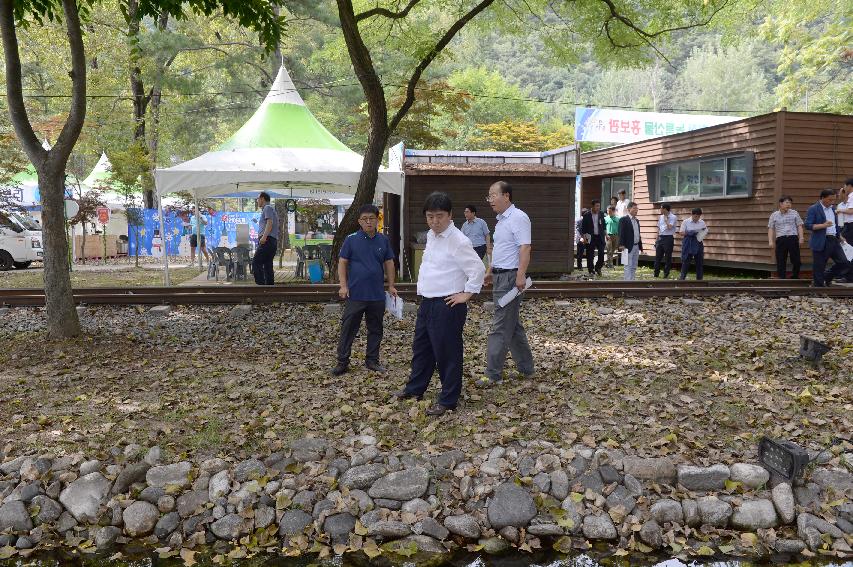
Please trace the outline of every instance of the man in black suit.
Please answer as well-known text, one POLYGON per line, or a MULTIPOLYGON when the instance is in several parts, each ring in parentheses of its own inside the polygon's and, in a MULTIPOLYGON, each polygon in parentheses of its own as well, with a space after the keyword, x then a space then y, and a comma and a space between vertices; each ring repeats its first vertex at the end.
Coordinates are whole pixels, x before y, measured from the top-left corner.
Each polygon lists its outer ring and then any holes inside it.
POLYGON ((636 275, 638 264, 639 255, 643 250, 642 240, 639 222, 637 217, 638 211, 638 205, 634 202, 629 202, 627 209, 627 214, 620 219, 619 226, 619 251, 627 250, 627 262, 625 263, 624 280, 634 280, 636 275))
POLYGON ((590 210, 582 216, 581 228, 583 240, 586 247, 587 255, 587 264, 590 276, 594 273, 601 275, 601 270, 604 264, 606 227, 605 222, 605 216, 601 209, 600 200, 594 199, 590 210), (593 261, 596 249, 598 252, 598 257, 595 263, 593 261))

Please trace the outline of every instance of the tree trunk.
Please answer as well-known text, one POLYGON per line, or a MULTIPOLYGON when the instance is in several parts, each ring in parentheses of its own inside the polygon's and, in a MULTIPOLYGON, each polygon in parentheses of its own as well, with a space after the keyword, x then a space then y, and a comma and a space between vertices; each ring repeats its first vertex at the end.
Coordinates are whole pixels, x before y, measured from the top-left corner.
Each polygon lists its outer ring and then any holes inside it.
MULTIPOLYGON (((133 141, 139 144, 148 153, 148 145, 146 141, 146 114, 150 97, 145 94, 141 68, 139 62, 140 54, 139 41, 140 21, 138 17, 138 0, 128 0, 127 10, 128 37, 131 44, 129 67, 129 78, 131 91, 134 126, 133 141)), ((154 208, 154 194, 152 189, 144 189, 143 194, 143 207, 148 208, 154 208)))
POLYGON ((42 214, 44 255, 44 279, 45 299, 48 333, 54 337, 72 337, 80 334, 80 327, 73 299, 73 294, 68 267, 68 243, 65 230, 64 191, 64 167, 59 168, 57 163, 48 163, 38 169, 38 179, 42 197, 42 214))
POLYGON ((2 0, 0 4, 0 24, 6 69, 6 102, 15 132, 31 162, 36 168, 41 191, 43 211, 44 283, 48 336, 52 338, 79 336, 80 327, 74 303, 68 265, 68 240, 65 233, 64 196, 64 179, 67 163, 84 123, 86 111, 86 67, 85 52, 76 0, 62 0, 62 4, 70 52, 72 91, 68 117, 52 149, 48 151, 43 148, 31 125, 23 98, 21 64, 12 1, 2 0))
POLYGON ((332 252, 332 277, 337 278, 337 259, 346 236, 358 230, 358 211, 362 205, 373 202, 379 169, 390 134, 384 119, 376 125, 371 118, 371 128, 359 181, 352 205, 348 208, 335 233, 332 252))
MULTIPOLYGON (((81 235, 82 233, 81 242, 81 257, 82 265, 86 263, 85 247, 87 234, 85 224, 85 220, 79 224, 81 224, 81 235)), ((72 249, 73 247, 73 230, 72 232, 72 249)))
MULTIPOLYGON (((159 141, 159 129, 160 111, 163 81, 167 62, 165 57, 158 55, 155 62, 155 74, 151 91, 149 98, 149 108, 151 115, 150 131, 148 135, 148 150, 150 158, 151 174, 153 180, 155 167, 156 169, 159 141)), ((157 27, 161 32, 166 30, 168 22, 168 13, 164 13, 159 17, 157 27)), ((148 191, 151 193, 152 207, 148 207, 153 209, 153 191, 148 191)))

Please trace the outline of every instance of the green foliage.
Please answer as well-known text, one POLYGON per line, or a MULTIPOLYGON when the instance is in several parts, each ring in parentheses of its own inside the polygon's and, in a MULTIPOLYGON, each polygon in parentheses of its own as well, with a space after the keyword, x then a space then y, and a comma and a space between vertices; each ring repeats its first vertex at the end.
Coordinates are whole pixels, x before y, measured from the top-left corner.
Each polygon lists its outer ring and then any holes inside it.
POLYGON ((306 223, 311 231, 315 231, 319 229, 319 221, 321 217, 334 211, 335 207, 326 199, 300 199, 297 203, 297 221, 306 223))
POLYGON ((549 132, 543 132, 535 122, 520 122, 507 120, 491 124, 477 124, 480 133, 472 138, 472 150, 495 151, 543 151, 569 145, 573 140, 573 131, 568 125, 560 125, 556 130, 549 132))
POLYGON ((853 113, 853 3, 846 0, 812 0, 808 2, 785 2, 774 0, 770 5, 760 30, 766 39, 782 47, 777 71, 783 78, 777 89, 779 104, 793 110, 816 110, 841 113, 853 113))
POLYGON ((685 108, 708 108, 724 111, 741 111, 745 115, 763 112, 772 109, 772 99, 767 78, 758 59, 756 47, 749 41, 739 44, 726 47, 711 43, 701 48, 695 48, 685 63, 676 81, 675 87, 685 108))
MULTIPOLYGON (((408 146, 423 149, 435 149, 443 147, 446 140, 456 139, 460 134, 458 126, 466 119, 471 108, 471 96, 464 91, 452 88, 446 81, 433 81, 426 84, 422 82, 416 91, 416 101, 398 127, 392 139, 392 143, 401 140, 408 146)), ((405 94, 401 91, 390 100, 393 107, 398 107, 402 104, 405 94)))
MULTIPOLYGON (((268 0, 139 0, 135 17, 140 20, 146 17, 156 18, 165 13, 179 20, 188 20, 191 15, 202 16, 209 16, 221 13, 235 20, 243 27, 257 32, 262 45, 271 50, 279 44, 286 19, 275 14, 268 0)), ((18 25, 26 25, 31 19, 41 26, 46 22, 56 22, 62 19, 62 0, 15 0, 14 12, 18 25)), ((96 0, 84 0, 78 3, 82 21, 88 20, 96 0)), ((131 17, 128 0, 121 0, 118 7, 126 21, 131 17)))

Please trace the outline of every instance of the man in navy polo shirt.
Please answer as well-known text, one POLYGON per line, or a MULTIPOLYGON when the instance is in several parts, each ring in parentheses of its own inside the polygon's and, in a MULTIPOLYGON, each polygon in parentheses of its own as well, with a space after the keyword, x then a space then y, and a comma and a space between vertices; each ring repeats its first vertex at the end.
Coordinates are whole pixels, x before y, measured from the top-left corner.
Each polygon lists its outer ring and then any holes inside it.
POLYGON ((361 229, 346 238, 339 254, 338 275, 340 282, 339 296, 346 301, 342 317, 340 337, 337 353, 337 365, 330 371, 333 376, 342 375, 348 370, 352 344, 359 329, 364 315, 368 332, 365 361, 365 367, 384 374, 385 368, 379 363, 379 351, 383 333, 383 317, 385 309, 384 283, 387 276, 389 294, 396 298, 397 292, 394 286, 394 255, 387 237, 377 232, 379 209, 370 204, 360 207, 358 221, 361 229))

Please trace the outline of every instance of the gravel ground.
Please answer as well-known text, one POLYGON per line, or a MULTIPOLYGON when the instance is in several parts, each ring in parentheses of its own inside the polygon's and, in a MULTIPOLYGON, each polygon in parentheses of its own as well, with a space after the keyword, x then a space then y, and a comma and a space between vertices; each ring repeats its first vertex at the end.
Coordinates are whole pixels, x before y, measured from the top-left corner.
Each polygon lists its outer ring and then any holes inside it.
POLYGON ((356 340, 352 371, 338 379, 330 376, 338 330, 338 315, 326 313, 322 305, 276 305, 256 307, 250 315, 233 315, 230 307, 184 306, 161 318, 134 307, 88 307, 81 319, 86 335, 73 340, 49 341, 42 335, 44 315, 40 309, 14 309, 0 317, 0 433, 6 454, 34 451, 99 453, 125 443, 159 444, 169 457, 231 455, 276 451, 295 438, 310 434, 337 439, 371 430, 385 447, 404 449, 440 447, 474 450, 522 438, 618 447, 643 456, 674 455, 700 463, 730 462, 754 456, 757 440, 764 434, 790 439, 817 450, 836 436, 852 436, 853 301, 810 299, 768 300, 726 296, 695 303, 658 299, 627 305, 623 300, 527 301, 521 311, 538 366, 534 380, 511 379, 493 390, 476 390, 471 383, 481 375, 490 316, 479 303, 473 304, 466 327, 466 388, 459 410, 434 421, 423 414, 434 388, 423 402, 390 403, 390 393, 402 386, 409 371, 414 315, 398 322, 387 319, 381 357, 390 371, 385 377, 363 369, 364 336, 356 340), (834 347, 818 368, 797 357, 799 334, 812 336, 834 347))

